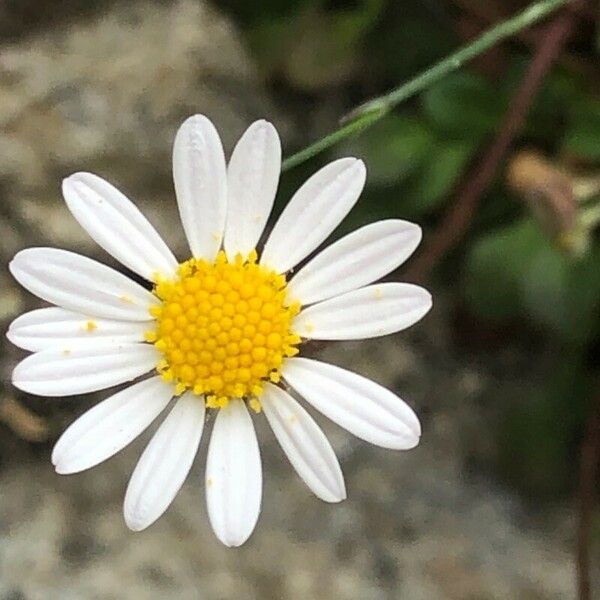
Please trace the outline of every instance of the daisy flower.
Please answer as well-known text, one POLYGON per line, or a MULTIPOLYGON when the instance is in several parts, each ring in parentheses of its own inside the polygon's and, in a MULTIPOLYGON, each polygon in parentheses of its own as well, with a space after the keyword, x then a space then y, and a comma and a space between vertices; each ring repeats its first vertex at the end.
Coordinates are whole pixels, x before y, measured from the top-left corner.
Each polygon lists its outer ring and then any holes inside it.
POLYGON ((140 379, 91 408, 65 431, 53 449, 52 460, 58 474, 70 474, 93 467, 117 453, 145 430, 175 400, 138 461, 128 485, 124 502, 124 518, 131 530, 144 530, 165 512, 187 477, 198 449, 208 410, 215 413, 205 469, 205 491, 210 522, 218 538, 229 547, 246 542, 256 525, 261 505, 263 471, 251 413, 263 413, 292 466, 312 491, 325 502, 339 502, 346 497, 344 478, 331 445, 306 409, 288 392, 290 388, 317 410, 359 438, 389 449, 410 449, 419 442, 420 424, 412 409, 392 392, 361 376, 331 364, 299 356, 304 341, 364 339, 397 332, 417 322, 432 307, 430 293, 413 284, 373 282, 395 269, 414 251, 422 236, 419 226, 400 220, 384 220, 363 227, 331 244, 294 272, 329 236, 356 203, 367 176, 363 162, 352 157, 333 161, 309 178, 292 197, 258 253, 257 249, 273 205, 281 169, 281 144, 274 126, 263 120, 253 123, 238 141, 227 165, 217 130, 208 118, 197 114, 184 122, 173 141, 173 173, 177 204, 192 257, 179 263, 152 225, 128 198, 106 181, 90 173, 77 173, 63 180, 63 194, 69 210, 90 236, 122 265, 148 282, 145 286, 92 259, 61 249, 31 247, 16 254, 9 268, 19 284, 53 306, 24 313, 11 324, 7 335, 14 344, 33 353, 13 369, 13 385, 26 392, 42 396, 68 396, 97 391, 140 379))

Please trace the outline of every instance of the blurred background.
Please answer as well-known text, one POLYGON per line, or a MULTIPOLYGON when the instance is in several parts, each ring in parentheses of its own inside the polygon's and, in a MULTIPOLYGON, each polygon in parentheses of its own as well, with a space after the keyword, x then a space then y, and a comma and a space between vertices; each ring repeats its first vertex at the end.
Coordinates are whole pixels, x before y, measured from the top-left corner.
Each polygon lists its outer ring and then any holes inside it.
MULTIPOLYGON (((393 278, 424 283, 434 294, 434 311, 408 332, 372 341, 328 345, 319 356, 370 377, 398 392, 423 419, 422 444, 412 452, 398 453, 369 446, 320 418, 341 460, 350 498, 338 506, 318 502, 297 478, 261 417, 257 422, 265 469, 263 512, 254 535, 242 549, 227 550, 211 535, 201 482, 207 438, 186 485, 164 517, 144 533, 132 534, 124 525, 120 508, 128 477, 149 435, 91 472, 65 477, 55 475, 49 460, 50 447, 67 424, 106 394, 66 399, 41 399, 22 394, 10 386, 10 371, 24 354, 2 338, 0 414, 0 599, 289 598, 459 600, 591 598, 600 593, 600 518, 595 505, 600 447, 600 245, 596 231, 600 216, 600 13, 596 3, 582 3, 508 39, 401 106, 370 129, 282 175, 277 211, 306 177, 331 158, 351 154, 365 159, 370 177, 362 199, 336 235, 378 218, 399 217, 418 222, 424 229, 424 245, 393 278)), ((274 0, 267 2, 188 0, 14 0, 0 3, 0 260, 5 266, 15 252, 30 245, 56 245, 111 262, 75 223, 60 198, 60 180, 74 171, 89 170, 106 177, 139 204, 182 259, 187 259, 172 188, 170 154, 176 128, 189 114, 204 112, 218 125, 228 151, 251 120, 264 117, 277 124, 287 156, 332 130, 353 107, 398 85, 526 5, 522 0, 274 0)), ((15 285, 4 266, 0 272, 0 316, 2 332, 18 313, 41 305, 15 285)))

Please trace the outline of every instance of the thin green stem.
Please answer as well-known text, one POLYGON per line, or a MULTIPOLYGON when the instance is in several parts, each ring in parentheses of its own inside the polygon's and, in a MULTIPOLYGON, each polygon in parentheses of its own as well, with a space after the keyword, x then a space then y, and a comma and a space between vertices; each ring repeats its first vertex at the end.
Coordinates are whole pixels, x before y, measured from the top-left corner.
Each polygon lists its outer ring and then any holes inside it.
POLYGON ((488 30, 475 40, 459 49, 430 68, 386 94, 371 100, 356 108, 343 119, 339 128, 283 161, 282 169, 287 170, 309 159, 340 141, 361 132, 379 120, 400 103, 427 88, 451 72, 456 70, 500 41, 513 35, 539 21, 573 0, 540 0, 516 15, 488 30))
POLYGON ((380 119, 385 113, 375 109, 363 112, 344 124, 336 130, 302 150, 284 160, 282 166, 282 170, 287 170, 302 163, 344 139, 361 132, 372 124, 380 119))

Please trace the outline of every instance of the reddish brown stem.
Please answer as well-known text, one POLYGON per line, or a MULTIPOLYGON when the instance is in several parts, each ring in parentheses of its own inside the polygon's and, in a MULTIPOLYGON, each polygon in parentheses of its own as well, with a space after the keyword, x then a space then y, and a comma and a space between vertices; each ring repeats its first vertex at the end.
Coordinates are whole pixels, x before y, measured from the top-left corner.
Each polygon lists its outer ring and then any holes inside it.
POLYGON ((577 564, 579 600, 592 600, 592 591, 590 577, 590 545, 589 534, 592 523, 592 518, 600 457, 600 390, 593 399, 594 403, 589 414, 586 433, 581 449, 579 495, 579 514, 577 534, 577 564))
POLYGON ((518 89, 510 104, 498 134, 457 193, 456 200, 447 212, 437 230, 431 235, 422 252, 414 261, 407 271, 406 278, 413 281, 420 281, 427 278, 432 269, 445 254, 460 241, 469 227, 475 213, 481 197, 495 177, 500 164, 515 137, 523 127, 528 113, 546 75, 558 57, 576 21, 576 14, 574 10, 565 10, 557 15, 543 30, 533 57, 518 89))

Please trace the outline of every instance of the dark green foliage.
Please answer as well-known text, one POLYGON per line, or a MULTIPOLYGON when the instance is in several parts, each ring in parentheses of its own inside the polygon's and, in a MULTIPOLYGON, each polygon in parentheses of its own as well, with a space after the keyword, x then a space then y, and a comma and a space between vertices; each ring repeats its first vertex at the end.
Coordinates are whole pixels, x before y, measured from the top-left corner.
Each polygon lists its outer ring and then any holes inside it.
POLYGON ((443 135, 459 139, 480 140, 495 129, 506 108, 508 94, 503 90, 498 90, 489 82, 482 77, 469 72, 458 72, 447 77, 436 85, 428 89, 423 95, 422 102, 424 115, 443 135))
POLYGON ((578 443, 584 427, 587 405, 580 399, 589 397, 591 389, 590 377, 581 362, 581 356, 576 353, 561 356, 550 373, 546 382, 533 389, 523 389, 520 397, 511 398, 497 432, 498 463, 499 471, 505 479, 525 492, 533 498, 560 496, 577 482, 578 443))
POLYGON ((525 318, 566 342, 583 345, 596 335, 600 306, 600 253, 597 248, 578 260, 569 258, 554 248, 540 230, 536 223, 530 220, 521 220, 515 224, 483 235, 470 248, 466 263, 465 290, 466 299, 474 311, 482 317, 495 320, 525 318))
MULTIPOLYGON (((507 343, 522 346, 534 331, 537 343, 553 349, 554 365, 538 388, 524 390, 521 398, 507 399, 496 431, 499 471, 505 479, 532 494, 560 494, 572 483, 574 461, 589 394, 590 367, 585 360, 598 345, 600 329, 600 247, 593 230, 577 232, 586 240, 578 257, 571 256, 543 231, 523 201, 507 188, 503 163, 491 188, 485 193, 468 235, 448 260, 438 265, 437 274, 455 300, 482 329, 509 326, 519 333, 507 343)), ((332 117, 407 80, 465 42, 459 25, 470 18, 461 3, 381 0, 277 0, 257 4, 228 0, 224 4, 244 25, 249 44, 274 94, 298 104, 297 122, 306 124, 307 144, 315 137, 313 115, 323 115, 332 128, 332 117)), ((479 158, 497 132, 531 59, 530 46, 522 40, 506 42, 476 64, 454 73, 406 103, 358 137, 335 149, 336 155, 352 154, 365 158, 370 176, 362 200, 338 233, 379 218, 397 217, 418 220, 428 238, 449 204, 457 201, 461 182, 473 172, 479 158)), ((546 77, 510 153, 529 147, 568 171, 600 177, 600 101, 597 84, 600 73, 593 77, 580 64, 599 64, 593 40, 582 31, 577 33, 579 53, 557 63, 546 77)), ((322 156, 284 175, 285 199, 303 178, 331 156, 322 156)), ((582 201, 580 213, 599 202, 600 196, 591 196, 582 201)))
POLYGON ((565 152, 569 152, 583 159, 593 162, 600 163, 600 99, 586 97, 576 102, 570 107, 567 126, 563 142, 563 148, 565 152))

